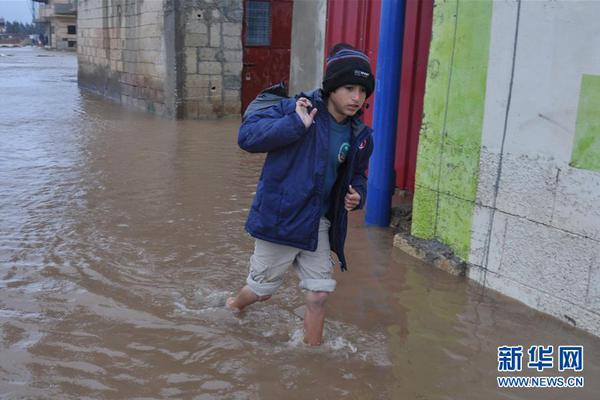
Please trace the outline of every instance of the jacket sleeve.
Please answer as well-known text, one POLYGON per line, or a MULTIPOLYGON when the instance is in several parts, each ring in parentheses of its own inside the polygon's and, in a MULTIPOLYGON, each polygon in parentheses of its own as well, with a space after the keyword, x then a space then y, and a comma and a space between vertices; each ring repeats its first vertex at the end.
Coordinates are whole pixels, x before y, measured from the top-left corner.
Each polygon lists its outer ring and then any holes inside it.
POLYGON ((263 152, 269 152, 288 145, 296 141, 305 135, 308 130, 300 118, 295 111, 295 103, 290 113, 290 109, 292 106, 288 100, 266 109, 257 111, 251 114, 243 121, 238 133, 238 144, 242 149, 252 153, 263 152))
POLYGON ((373 140, 371 135, 368 139, 367 147, 364 151, 364 153, 359 159, 354 172, 351 182, 352 187, 359 193, 361 197, 359 205, 354 210, 362 209, 366 203, 367 195, 367 182, 366 171, 368 167, 370 157, 373 151, 373 140))

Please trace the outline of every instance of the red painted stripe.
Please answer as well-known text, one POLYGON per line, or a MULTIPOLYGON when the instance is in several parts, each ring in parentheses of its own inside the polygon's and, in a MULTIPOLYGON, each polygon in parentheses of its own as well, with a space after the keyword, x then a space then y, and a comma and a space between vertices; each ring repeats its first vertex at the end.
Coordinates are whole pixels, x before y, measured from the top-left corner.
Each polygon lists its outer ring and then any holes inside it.
POLYGON ((433 10, 433 0, 407 0, 406 4, 405 29, 399 110, 398 111, 398 124, 395 161, 396 187, 400 189, 407 189, 414 192, 417 152, 419 135, 422 117, 426 75, 429 48, 431 37, 433 10))

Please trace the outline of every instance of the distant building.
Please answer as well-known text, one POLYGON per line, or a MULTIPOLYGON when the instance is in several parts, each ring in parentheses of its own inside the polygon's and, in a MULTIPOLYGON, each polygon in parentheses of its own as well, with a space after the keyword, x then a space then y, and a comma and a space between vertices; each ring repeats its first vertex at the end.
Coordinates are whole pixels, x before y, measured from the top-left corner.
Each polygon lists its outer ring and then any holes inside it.
POLYGON ((36 22, 43 24, 45 27, 45 32, 42 39, 43 44, 50 48, 60 50, 69 50, 76 51, 77 47, 77 1, 73 0, 32 0, 39 3, 36 15, 36 22))
POLYGON ((6 26, 5 19, 1 17, 0 18, 0 33, 5 33, 6 31, 6 26))

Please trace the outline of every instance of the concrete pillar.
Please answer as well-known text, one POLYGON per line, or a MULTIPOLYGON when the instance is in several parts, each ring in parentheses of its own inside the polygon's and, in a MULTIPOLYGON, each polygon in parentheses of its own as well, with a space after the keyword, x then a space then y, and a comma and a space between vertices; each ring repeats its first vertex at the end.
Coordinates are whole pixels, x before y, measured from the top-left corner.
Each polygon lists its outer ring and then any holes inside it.
POLYGON ((290 95, 303 91, 307 91, 321 86, 322 82, 325 51, 326 17, 327 7, 327 0, 300 0, 294 2, 293 9, 292 32, 289 91, 290 95))

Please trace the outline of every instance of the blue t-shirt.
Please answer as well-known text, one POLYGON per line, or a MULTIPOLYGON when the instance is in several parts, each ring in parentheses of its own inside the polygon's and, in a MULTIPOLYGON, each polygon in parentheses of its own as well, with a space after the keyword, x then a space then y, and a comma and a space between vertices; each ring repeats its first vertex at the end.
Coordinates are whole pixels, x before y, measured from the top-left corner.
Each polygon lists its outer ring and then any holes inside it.
POLYGON ((338 167, 345 162, 350 147, 351 131, 351 123, 348 118, 340 124, 329 114, 329 147, 328 162, 326 167, 324 189, 321 210, 321 215, 324 216, 327 212, 330 205, 329 198, 337 177, 338 167))

